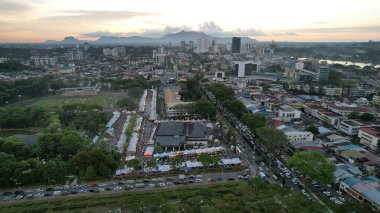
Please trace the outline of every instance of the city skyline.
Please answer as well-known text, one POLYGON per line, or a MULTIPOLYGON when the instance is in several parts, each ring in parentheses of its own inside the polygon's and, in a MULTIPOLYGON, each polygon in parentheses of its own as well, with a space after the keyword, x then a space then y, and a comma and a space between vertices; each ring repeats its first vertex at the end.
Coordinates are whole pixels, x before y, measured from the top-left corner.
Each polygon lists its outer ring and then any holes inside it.
POLYGON ((94 40, 101 36, 130 36, 139 35, 151 37, 158 37, 168 33, 173 33, 183 30, 201 31, 214 36, 245 36, 262 41, 357 41, 380 40, 380 17, 377 13, 380 9, 380 2, 373 0, 365 0, 360 2, 352 0, 344 1, 331 1, 323 0, 306 4, 301 0, 278 1, 272 0, 263 2, 239 0, 233 2, 207 1, 194 1, 190 2, 166 0, 150 1, 151 0, 133 1, 110 0, 106 2, 102 1, 60 1, 32 0, 27 2, 18 0, 0 0, 0 42, 42 42, 49 39, 60 40, 67 36, 73 36, 81 39, 94 40))

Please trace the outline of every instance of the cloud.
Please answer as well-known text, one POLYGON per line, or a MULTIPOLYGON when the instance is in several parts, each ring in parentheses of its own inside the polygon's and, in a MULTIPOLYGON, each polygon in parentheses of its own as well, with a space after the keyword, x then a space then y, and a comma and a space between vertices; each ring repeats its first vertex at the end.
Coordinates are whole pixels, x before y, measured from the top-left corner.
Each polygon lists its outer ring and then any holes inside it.
POLYGON ((76 11, 61 11, 62 15, 46 17, 40 19, 38 19, 42 21, 55 22, 66 22, 64 23, 73 22, 81 22, 94 23, 114 21, 130 19, 135 17, 159 15, 159 13, 133 12, 135 11, 105 11, 85 10, 80 10, 76 11))
POLYGON ((226 31, 223 28, 211 21, 209 22, 203 22, 205 23, 199 25, 198 31, 204 32, 211 35, 216 36, 245 36, 249 37, 266 36, 266 34, 261 30, 260 30, 253 28, 244 29, 238 28, 232 30, 226 31))
POLYGON ((316 21, 318 22, 313 22, 313 24, 330 24, 330 22, 320 21, 316 21))
POLYGON ((223 33, 223 29, 218 25, 211 21, 209 22, 205 22, 202 24, 200 24, 198 29, 199 31, 211 34, 219 34, 223 33))
POLYGON ((192 28, 186 25, 181 25, 183 26, 166 26, 165 28, 159 29, 146 29, 141 31, 141 32, 135 34, 139 34, 144 36, 153 37, 159 37, 165 35, 165 34, 176 33, 183 30, 189 31, 193 30, 192 28))
POLYGON ((374 26, 369 26, 351 27, 345 27, 319 28, 314 28, 298 29, 294 31, 299 31, 313 33, 346 33, 365 32, 380 32, 380 25, 372 25, 374 26))
POLYGON ((114 32, 104 31, 97 31, 95 32, 84 33, 80 35, 82 36, 90 38, 96 38, 104 36, 126 36, 130 34, 130 33, 115 32, 113 33, 114 32))
POLYGON ((273 36, 297 36, 299 35, 295 32, 275 32, 270 34, 273 36))
POLYGON ((34 8, 27 5, 17 3, 4 0, 0 0, 0 13, 3 14, 13 14, 19 12, 25 12, 33 9, 34 8))

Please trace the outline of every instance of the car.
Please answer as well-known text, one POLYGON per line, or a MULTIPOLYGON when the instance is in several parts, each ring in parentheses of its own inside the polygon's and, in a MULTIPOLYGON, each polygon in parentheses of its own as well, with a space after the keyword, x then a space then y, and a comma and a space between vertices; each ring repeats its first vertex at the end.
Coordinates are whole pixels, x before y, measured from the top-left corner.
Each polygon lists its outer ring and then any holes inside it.
POLYGON ((167 177, 166 180, 169 181, 174 181, 174 178, 172 177, 167 177))
POLYGON ((103 187, 107 185, 105 183, 101 183, 100 182, 99 187, 103 187))
POLYGON ((46 188, 45 191, 53 191, 54 189, 50 187, 48 188, 46 188))
POLYGON ((73 190, 69 192, 71 193, 69 194, 78 194, 78 191, 73 190))
POLYGON ((113 189, 109 187, 106 187, 105 190, 107 191, 111 191, 113 189))
POLYGON ((218 177, 217 180, 219 181, 223 181, 223 178, 222 177, 218 177))
POLYGON ((3 192, 2 195, 11 195, 12 193, 13 192, 5 191, 7 192, 3 192))
POLYGON ((126 185, 124 188, 128 190, 129 189, 133 189, 135 187, 132 185, 126 185))
POLYGON ((337 194, 341 196, 342 196, 342 193, 340 191, 336 191, 337 194))
POLYGON ((204 181, 201 179, 196 179, 197 184, 198 183, 202 183, 204 181))
POLYGON ((189 180, 188 183, 191 184, 195 183, 195 181, 191 180, 189 180))
POLYGON ((342 205, 344 203, 338 200, 336 200, 335 203, 339 205, 342 205))
POLYGON ((149 184, 148 186, 152 188, 155 187, 155 184, 149 184))
POLYGON ((121 181, 117 183, 119 184, 117 185, 124 185, 126 183, 121 181))
POLYGON ((143 182, 146 183, 150 182, 150 180, 146 179, 144 179, 143 182))
POLYGON ((25 194, 24 193, 24 191, 20 190, 18 190, 14 192, 14 194, 19 195, 25 194))
POLYGON ((174 184, 177 185, 178 185, 183 183, 180 181, 175 181, 174 184))
POLYGON ((228 177, 227 180, 230 181, 232 181, 236 179, 232 177, 228 177))

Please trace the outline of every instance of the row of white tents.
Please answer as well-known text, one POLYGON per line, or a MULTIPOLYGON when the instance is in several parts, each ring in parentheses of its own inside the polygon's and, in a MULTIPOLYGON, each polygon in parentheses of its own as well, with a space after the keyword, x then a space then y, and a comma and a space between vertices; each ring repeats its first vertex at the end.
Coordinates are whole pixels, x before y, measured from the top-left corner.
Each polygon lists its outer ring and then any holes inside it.
POLYGON ((139 112, 144 112, 146 104, 147 91, 148 93, 147 89, 145 89, 140 101, 139 108, 139 112))

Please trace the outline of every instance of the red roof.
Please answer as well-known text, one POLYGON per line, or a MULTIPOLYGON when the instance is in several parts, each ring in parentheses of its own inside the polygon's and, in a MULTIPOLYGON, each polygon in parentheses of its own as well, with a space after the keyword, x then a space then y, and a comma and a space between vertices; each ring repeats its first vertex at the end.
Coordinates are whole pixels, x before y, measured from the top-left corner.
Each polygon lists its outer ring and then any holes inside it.
POLYGON ((360 130, 366 133, 376 137, 380 138, 380 132, 377 131, 373 129, 369 128, 361 128, 360 130))
POLYGON ((281 121, 277 121, 277 120, 273 122, 272 126, 276 128, 280 127, 280 126, 284 125, 281 121))

